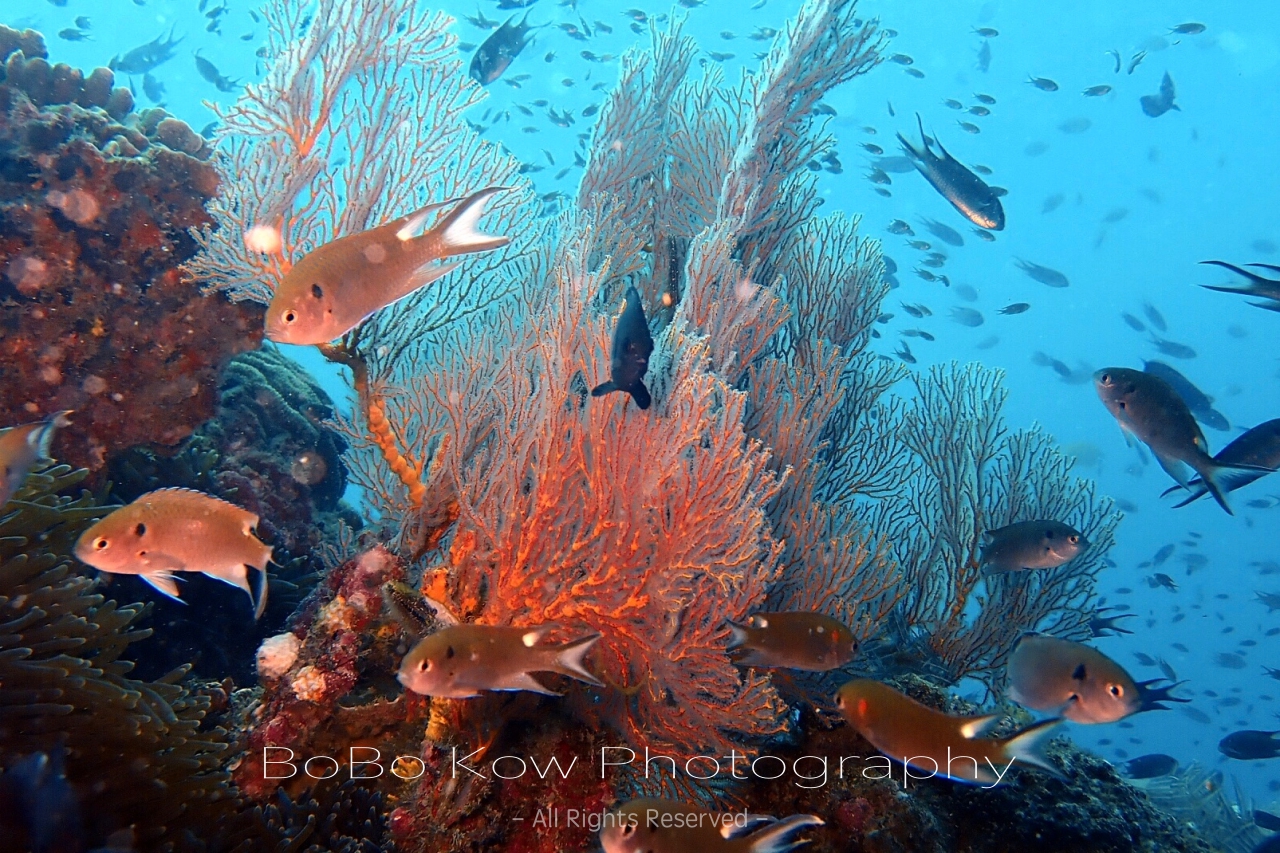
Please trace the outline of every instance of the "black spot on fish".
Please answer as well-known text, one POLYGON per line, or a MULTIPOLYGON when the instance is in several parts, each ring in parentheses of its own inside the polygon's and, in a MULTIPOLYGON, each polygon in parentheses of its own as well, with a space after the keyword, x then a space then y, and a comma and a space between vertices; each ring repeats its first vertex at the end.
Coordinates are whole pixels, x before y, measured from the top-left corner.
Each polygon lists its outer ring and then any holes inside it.
POLYGON ((615 328, 611 349, 610 380, 592 389, 591 396, 596 397, 618 390, 630 394, 640 409, 647 410, 651 403, 650 394, 643 381, 654 346, 639 294, 634 287, 628 287, 625 298, 626 304, 615 328))
POLYGON ((1078 681, 1084 681, 1087 676, 1086 666, 1082 663, 1073 671, 1072 678, 1078 681))

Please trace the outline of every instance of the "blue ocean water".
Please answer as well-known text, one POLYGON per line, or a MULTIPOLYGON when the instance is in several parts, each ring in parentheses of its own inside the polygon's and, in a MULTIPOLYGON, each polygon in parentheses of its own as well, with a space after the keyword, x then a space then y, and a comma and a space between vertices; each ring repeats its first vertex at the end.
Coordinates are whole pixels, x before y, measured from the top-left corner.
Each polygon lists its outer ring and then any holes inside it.
MULTIPOLYGON (((1206 433, 1215 451, 1245 428, 1280 415, 1280 364, 1274 344, 1279 317, 1196 285, 1227 282, 1228 274, 1196 263, 1205 260, 1280 263, 1274 140, 1280 117, 1280 6, 1256 2, 1047 4, 916 1, 862 3, 862 11, 898 33, 885 52, 911 56, 912 65, 888 62, 829 97, 843 171, 820 176, 828 208, 862 214, 865 233, 880 237, 901 270, 884 310, 894 314, 876 348, 892 356, 903 328, 924 327, 936 341, 909 340, 920 369, 956 358, 1006 370, 1010 425, 1041 424, 1081 458, 1079 474, 1097 479, 1102 491, 1131 504, 1099 586, 1109 603, 1132 606, 1131 635, 1096 643, 1140 678, 1158 678, 1160 670, 1139 665, 1135 652, 1165 659, 1187 683, 1176 691, 1211 720, 1199 723, 1184 709, 1142 714, 1116 726, 1070 726, 1070 737, 1114 761, 1156 751, 1225 770, 1263 807, 1276 806, 1280 782, 1273 763, 1224 760, 1215 745, 1230 730, 1274 728, 1280 690, 1262 668, 1280 665, 1280 620, 1254 599, 1255 591, 1280 591, 1280 483, 1265 479, 1234 495, 1234 518, 1206 499, 1178 511, 1158 496, 1171 482, 1159 468, 1130 450, 1086 379, 1093 369, 1157 358, 1173 364, 1213 398, 1233 429, 1206 433), (861 142, 897 155, 894 132, 915 137, 915 115, 959 160, 991 167, 993 183, 1006 188, 1007 227, 992 244, 982 240, 916 173, 893 174, 887 199, 865 177, 871 159, 861 142), (946 253, 950 288, 914 276, 921 254, 885 229, 898 218, 946 253), (1160 336, 1195 349, 1191 360, 1160 356, 1151 337, 1124 324, 1121 311, 1147 321, 1143 305, 1152 304, 1168 324, 1160 336), (1175 82, 1179 109, 1151 119, 1139 107, 1139 96, 1155 93, 1166 71, 1175 82), (1071 287, 1051 290, 1017 270, 1019 257, 1067 274, 1071 287), (921 216, 940 220, 965 235, 964 247, 944 246, 921 225, 921 216), (946 107, 945 98, 976 105, 975 92, 996 99, 982 118, 946 107), (1034 357, 1039 352, 1064 363, 1087 381, 1069 383, 1034 357), (978 309, 983 325, 969 328, 947 318, 953 306, 978 309), (919 322, 901 312, 900 302, 928 304, 934 316, 919 322), (1132 73, 1114 71, 1111 49, 1127 64, 1141 50, 1147 55, 1132 73), (1139 566, 1170 542, 1176 549, 1163 567, 1139 566), (1244 669, 1225 669, 1214 660, 1221 652, 1243 655, 1244 669), (1206 25, 1201 35, 1172 35, 1170 28, 1192 20, 1206 25), (1147 585, 1155 570, 1178 582, 1177 592, 1147 585), (1052 78, 1060 89, 1050 93, 1028 84, 1028 76, 1052 78), (1003 317, 997 309, 1018 301, 1032 304, 1026 313, 1003 317), (1102 97, 1085 97, 1082 90, 1105 83, 1114 89, 1102 97), (985 41, 992 57, 985 73, 975 63, 985 41), (992 27, 1000 34, 984 39, 973 28, 992 27), (1048 213, 1046 199, 1063 199, 1048 213)), ((89 69, 171 30, 182 38, 175 57, 153 73, 166 87, 165 108, 198 129, 214 119, 206 103, 234 99, 201 78, 192 59, 197 50, 230 79, 253 81, 262 30, 245 2, 133 0, 7 0, 0 22, 44 31, 53 61, 89 69), (91 18, 84 41, 58 37, 81 15, 91 18), (205 12, 225 7, 214 33, 205 12)), ((577 169, 556 180, 591 124, 581 113, 614 78, 618 61, 589 62, 581 52, 615 56, 649 38, 632 32, 622 3, 582 0, 568 7, 543 0, 529 11, 536 25, 586 21, 595 34, 582 43, 554 25, 542 29, 505 75, 477 111, 513 112, 488 132, 527 163, 547 166, 533 175, 541 192, 574 192, 577 169), (514 108, 539 98, 577 117, 569 128, 553 125, 543 109, 526 118, 514 108)), ((736 54, 723 62, 730 76, 768 47, 758 28, 782 26, 800 4, 774 0, 747 11, 744 4, 710 0, 691 9, 675 8, 706 50, 736 54)), ((332 396, 345 399, 346 387, 310 349, 288 353, 327 378, 332 396)), ((446 6, 452 14, 506 18, 492 3, 446 6)), ((478 43, 487 33, 460 19, 456 29, 463 42, 478 43)), ((138 103, 149 104, 137 78, 138 103)))

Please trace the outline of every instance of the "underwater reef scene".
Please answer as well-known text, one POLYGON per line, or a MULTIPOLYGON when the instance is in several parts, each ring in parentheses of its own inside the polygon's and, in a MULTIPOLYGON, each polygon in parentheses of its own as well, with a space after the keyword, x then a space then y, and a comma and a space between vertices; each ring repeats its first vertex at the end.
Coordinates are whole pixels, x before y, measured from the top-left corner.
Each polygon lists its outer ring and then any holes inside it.
MULTIPOLYGON (((1120 768, 1072 741, 1071 725, 1112 725, 1189 703, 1175 671, 1140 682, 1093 643, 1129 629, 1098 587, 1125 516, 1045 428, 1012 417, 1004 372, 973 361, 919 367, 876 351, 897 269, 857 214, 833 210, 818 183, 837 143, 826 98, 838 87, 876 98, 866 75, 884 63, 913 64, 890 47, 895 33, 849 0, 810 0, 760 38, 758 62, 738 78, 706 59, 688 24, 694 1, 666 15, 627 12, 639 37, 622 55, 577 152, 577 192, 551 200, 511 150, 486 138, 474 112, 534 34, 522 5, 480 45, 460 50, 450 15, 409 0, 271 0, 257 13, 259 74, 243 85, 195 53, 200 76, 231 97, 205 134, 157 107, 140 109, 122 78, 148 76, 180 43, 172 31, 87 73, 51 61, 41 34, 0 26, 0 386, 6 418, 0 444, 0 853, 106 851, 405 851, 939 851, 1249 851, 1267 848, 1268 817, 1199 764, 1120 768), (320 363, 341 378, 345 400, 325 389, 320 363)), ((1252 445, 1211 457, 1183 395, 1154 373, 1106 367, 1094 376, 1103 405, 1184 487, 1232 512, 1227 493, 1275 469, 1274 428, 1255 427, 1252 445)), ((991 240, 1006 224, 1000 196, 921 126, 902 159, 991 240)), ((1238 732, 1223 754, 1260 758, 1273 732, 1238 732)), ((1169 74, 1144 114, 1180 111, 1169 74)), ((1024 261, 1036 281, 1064 288, 1062 273, 1024 261)), ((76 42, 94 31, 87 17, 59 36, 76 42)), ((227 10, 199 3, 212 33, 227 10)), ((1251 297, 1280 298, 1252 275, 1251 297)))

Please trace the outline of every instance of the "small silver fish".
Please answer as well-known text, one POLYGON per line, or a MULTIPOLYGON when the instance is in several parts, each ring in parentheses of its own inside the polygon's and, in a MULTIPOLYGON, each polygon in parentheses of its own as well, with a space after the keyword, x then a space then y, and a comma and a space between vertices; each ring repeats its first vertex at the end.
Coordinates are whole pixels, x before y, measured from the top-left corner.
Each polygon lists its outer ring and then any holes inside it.
POLYGON ((1038 520, 1014 523, 985 533, 980 559, 983 570, 987 572, 1000 572, 1036 569, 1057 568, 1089 548, 1090 543, 1085 536, 1067 524, 1054 520, 1038 520))

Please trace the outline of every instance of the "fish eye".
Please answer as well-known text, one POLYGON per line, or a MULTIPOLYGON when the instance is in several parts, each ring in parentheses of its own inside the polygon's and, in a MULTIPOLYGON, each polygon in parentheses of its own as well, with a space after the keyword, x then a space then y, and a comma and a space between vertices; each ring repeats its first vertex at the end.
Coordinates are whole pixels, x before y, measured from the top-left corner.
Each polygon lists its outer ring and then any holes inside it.
POLYGON ((424 659, 419 662, 418 668, 420 672, 425 672, 430 670, 431 666, 431 661, 428 659, 424 659))
POLYGON ((284 321, 287 323, 293 323, 297 319, 294 311, 291 310, 286 312, 283 316, 284 321))
POLYGON ((1102 383, 1107 384, 1111 384, 1111 377, 1109 373, 1104 373, 1101 378, 1102 383))
POLYGON ((94 547, 99 550, 106 548, 109 544, 107 539, 101 537, 96 539, 94 543, 94 547))
POLYGON ((1115 698, 1123 698, 1124 690, 1122 686, 1117 684, 1113 684, 1109 686, 1109 693, 1115 698))
POLYGON ((136 536, 141 537, 145 535, 147 531, 146 525, 143 523, 138 523, 135 528, 134 532, 136 536))
POLYGON ((837 707, 841 709, 845 708, 845 701, 843 696, 837 696, 836 703, 837 707))
POLYGON ((318 299, 322 299, 324 295, 323 290, 319 284, 313 283, 311 286, 311 293, 314 298, 318 299))
POLYGON ((448 646, 446 650, 446 659, 452 659, 455 655, 455 650, 452 646, 448 646))
POLYGON ((622 833, 623 837, 628 837, 634 833, 637 826, 633 823, 628 822, 623 829, 622 833))
POLYGON ((1071 544, 1077 544, 1079 541, 1079 535, 1071 535, 1067 538, 1071 544))

